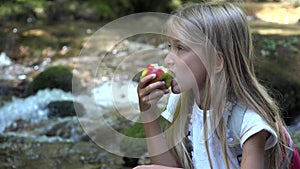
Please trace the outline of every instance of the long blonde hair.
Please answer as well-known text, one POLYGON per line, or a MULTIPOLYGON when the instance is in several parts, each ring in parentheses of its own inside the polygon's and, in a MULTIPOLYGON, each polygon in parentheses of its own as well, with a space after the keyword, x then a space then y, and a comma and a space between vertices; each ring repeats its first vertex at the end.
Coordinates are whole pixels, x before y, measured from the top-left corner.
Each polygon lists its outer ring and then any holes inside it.
MULTIPOLYGON (((210 110, 209 123, 214 132, 218 137, 221 143, 223 156, 226 168, 229 168, 229 161, 226 148, 227 144, 226 139, 226 120, 223 115, 227 103, 237 99, 246 103, 248 107, 252 109, 260 115, 271 127, 276 132, 279 142, 272 148, 270 157, 270 168, 280 168, 280 161, 282 153, 282 144, 286 145, 285 136, 278 128, 283 125, 279 112, 279 108, 272 98, 268 95, 267 90, 259 83, 254 74, 252 41, 251 36, 245 15, 241 9, 229 3, 221 2, 214 2, 210 3, 205 3, 188 5, 176 12, 169 20, 167 24, 168 32, 185 43, 190 45, 196 54, 198 48, 204 48, 205 58, 200 58, 206 67, 208 76, 207 76, 205 88, 201 105, 204 113, 203 117, 205 142, 211 168, 212 168, 211 155, 209 150, 207 141, 209 136, 214 133, 208 133, 207 110, 210 110), (215 69, 220 63, 220 57, 222 57, 224 62, 223 68, 220 72, 216 73, 215 69)), ((174 119, 166 135, 170 145, 175 145, 174 149, 179 161, 183 168, 188 169, 193 169, 192 160, 189 154, 187 146, 183 138, 187 135, 187 128, 188 120, 192 110, 194 99, 191 91, 181 93, 181 97, 176 109, 174 119)))

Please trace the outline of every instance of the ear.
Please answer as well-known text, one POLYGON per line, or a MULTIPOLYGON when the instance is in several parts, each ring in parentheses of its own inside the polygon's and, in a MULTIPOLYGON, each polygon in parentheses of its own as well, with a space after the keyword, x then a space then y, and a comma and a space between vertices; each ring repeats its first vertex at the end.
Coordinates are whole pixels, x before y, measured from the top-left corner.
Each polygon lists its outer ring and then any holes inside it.
POLYGON ((223 53, 219 52, 218 53, 218 58, 217 65, 215 69, 216 73, 218 73, 222 71, 224 66, 224 57, 223 53))

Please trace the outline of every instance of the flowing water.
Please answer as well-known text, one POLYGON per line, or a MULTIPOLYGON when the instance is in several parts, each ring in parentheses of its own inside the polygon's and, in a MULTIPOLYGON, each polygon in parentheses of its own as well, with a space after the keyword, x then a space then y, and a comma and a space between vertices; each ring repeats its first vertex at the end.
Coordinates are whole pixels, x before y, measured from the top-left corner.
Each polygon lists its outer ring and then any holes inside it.
MULTIPOLYGON (((46 89, 38 91, 35 95, 24 97, 13 96, 11 97, 2 97, 0 108, 0 168, 73 168, 109 168, 113 169, 122 168, 129 168, 125 166, 120 153, 117 155, 106 150, 108 148, 94 143, 93 135, 89 135, 85 124, 91 124, 94 126, 104 120, 106 124, 112 127, 118 132, 127 128, 135 122, 139 120, 138 109, 138 100, 136 92, 137 83, 131 80, 135 74, 149 63, 161 63, 166 52, 164 49, 156 50, 157 46, 125 40, 110 52, 103 52, 100 57, 105 55, 102 60, 94 56, 86 56, 63 58, 54 60, 46 59, 38 64, 34 65, 15 63, 3 52, 0 56, 1 82, 9 85, 6 87, 2 87, 0 93, 5 96, 14 84, 18 84, 25 79, 29 79, 46 68, 53 65, 62 65, 74 67, 73 73, 81 79, 83 85, 87 88, 83 91, 77 91, 75 96, 72 92, 66 92, 59 89, 46 89), (49 110, 46 106, 53 101, 75 101, 81 103, 86 110, 86 114, 79 116, 62 117, 53 119, 48 117, 49 110)), ((95 127, 102 137, 106 137, 104 128, 99 127, 95 127)), ((140 165, 148 162, 148 158, 141 158, 140 165)), ((111 143, 114 149, 119 150, 120 145, 111 143)), ((164 109, 166 98, 160 104, 160 108, 164 109)), ((161 44, 160 48, 165 45, 161 44)))
MULTIPOLYGON (((0 86, 1 101, 0 102, 0 168, 32 168, 55 169, 53 168, 80 169, 112 169, 131 168, 125 166, 121 155, 117 155, 106 150, 106 147, 102 147, 96 144, 85 125, 91 123, 100 137, 106 138, 105 132, 104 128, 93 126, 96 124, 106 123, 117 131, 123 130, 127 128, 134 122, 139 120, 138 115, 138 102, 136 92, 136 83, 131 80, 137 72, 150 63, 154 63, 163 64, 163 58, 166 53, 165 49, 166 45, 155 38, 149 37, 134 37, 135 41, 125 40, 112 48, 106 47, 108 38, 103 42, 96 39, 92 42, 95 46, 100 47, 102 51, 94 55, 82 55, 78 57, 56 58, 46 57, 41 61, 34 64, 27 64, 17 63, 4 53, 0 53, 0 82, 5 85, 0 86), (77 92, 75 96, 72 92, 66 92, 59 89, 49 89, 41 90, 34 95, 26 97, 18 97, 24 91, 21 89, 11 91, 15 85, 25 80, 31 80, 33 76, 52 65, 63 65, 73 67, 73 74, 80 78, 82 83, 86 90, 77 92), (49 110, 46 106, 53 101, 76 101, 82 104, 87 113, 80 116, 72 116, 52 119, 48 117, 49 110)), ((300 123, 291 126, 291 130, 298 130, 300 123)), ((160 108, 164 109, 166 98, 164 98, 160 104, 160 108)), ((150 159, 142 158, 140 164, 148 163, 150 159)), ((110 143, 114 150, 120 149, 116 144, 110 143)), ((115 37, 112 39, 117 39, 120 37, 115 37)))

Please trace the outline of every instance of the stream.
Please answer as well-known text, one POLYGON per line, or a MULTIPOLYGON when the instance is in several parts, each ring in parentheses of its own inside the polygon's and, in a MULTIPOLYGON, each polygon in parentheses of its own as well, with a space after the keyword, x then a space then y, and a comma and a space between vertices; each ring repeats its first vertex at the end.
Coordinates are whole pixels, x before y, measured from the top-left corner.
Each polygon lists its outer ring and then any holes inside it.
MULTIPOLYGON (((163 64, 163 58, 167 52, 166 44, 153 39, 153 35, 136 36, 133 40, 124 39, 112 48, 105 47, 108 41, 90 40, 93 44, 102 48, 97 50, 97 54, 63 58, 45 58, 36 64, 24 64, 13 61, 6 53, 2 52, 0 56, 0 78, 1 82, 0 91, 1 96, 0 107, 0 168, 43 168, 90 169, 95 168, 108 169, 131 168, 124 165, 123 157, 124 153, 120 148, 120 139, 116 138, 119 132, 131 126, 134 122, 139 121, 138 99, 136 92, 137 83, 131 80, 135 74, 140 71, 149 63, 156 63, 163 64), (35 95, 27 96, 21 95, 24 91, 21 84, 26 80, 30 80, 40 72, 51 66, 61 65, 73 68, 73 74, 79 78, 86 90, 69 92, 58 89, 49 89, 39 90, 35 95), (49 109, 47 105, 54 101, 75 101, 83 105, 85 112, 81 115, 76 110, 77 116, 73 116, 54 118, 49 117, 49 109), (115 137, 110 138, 111 131, 116 133, 115 137)), ((139 161, 140 164, 148 164, 149 160, 144 152, 139 161)), ((166 95, 159 104, 160 109, 164 109, 167 99, 166 95)))
MULTIPOLYGON (((0 56, 0 168, 13 168, 32 169, 36 168, 49 169, 126 169, 132 167, 124 166, 123 153, 120 147, 121 141, 117 133, 129 127, 135 122, 139 121, 138 99, 136 92, 137 83, 131 80, 135 74, 140 71, 149 63, 157 63, 163 66, 163 59, 167 52, 167 45, 162 41, 160 36, 150 34, 133 36, 123 40, 114 32, 120 29, 114 30, 107 28, 102 30, 106 36, 93 36, 83 47, 90 52, 81 51, 80 56, 56 58, 46 57, 41 61, 34 64, 24 64, 14 61, 3 51, 0 56), (79 78, 85 89, 71 92, 66 92, 59 89, 46 89, 38 91, 35 95, 23 96, 24 89, 22 85, 25 80, 30 80, 40 72, 51 66, 62 65, 73 68, 73 74, 79 78), (54 118, 48 118, 49 110, 47 105, 54 101, 75 101, 82 104, 85 111, 81 112, 76 111, 77 116, 73 116, 54 118), (121 40, 116 45, 112 45, 117 40, 121 40), (93 49, 96 45, 97 50, 93 49)), ((141 22, 143 26, 152 23, 160 25, 163 20, 153 17, 141 22)), ((148 164, 149 160, 145 152, 141 157, 139 164, 148 164)), ((159 108, 164 109, 168 95, 159 102, 159 108)), ((300 127, 300 123, 289 127, 296 132, 300 127)))

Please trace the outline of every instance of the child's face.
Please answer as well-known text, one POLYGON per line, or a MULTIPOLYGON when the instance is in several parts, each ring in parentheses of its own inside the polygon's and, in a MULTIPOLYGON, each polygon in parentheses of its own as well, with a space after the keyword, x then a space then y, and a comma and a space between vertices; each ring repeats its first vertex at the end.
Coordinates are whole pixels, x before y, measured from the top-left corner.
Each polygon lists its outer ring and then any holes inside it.
POLYGON ((172 83, 172 92, 175 93, 179 93, 190 90, 191 89, 195 92, 200 92, 200 94, 203 89, 205 84, 206 72, 206 70, 200 58, 202 53, 200 49, 199 55, 198 55, 189 47, 185 44, 184 44, 180 41, 174 39, 170 39, 170 50, 168 54, 165 59, 165 63, 167 64, 170 71, 174 73, 175 77, 172 83))

